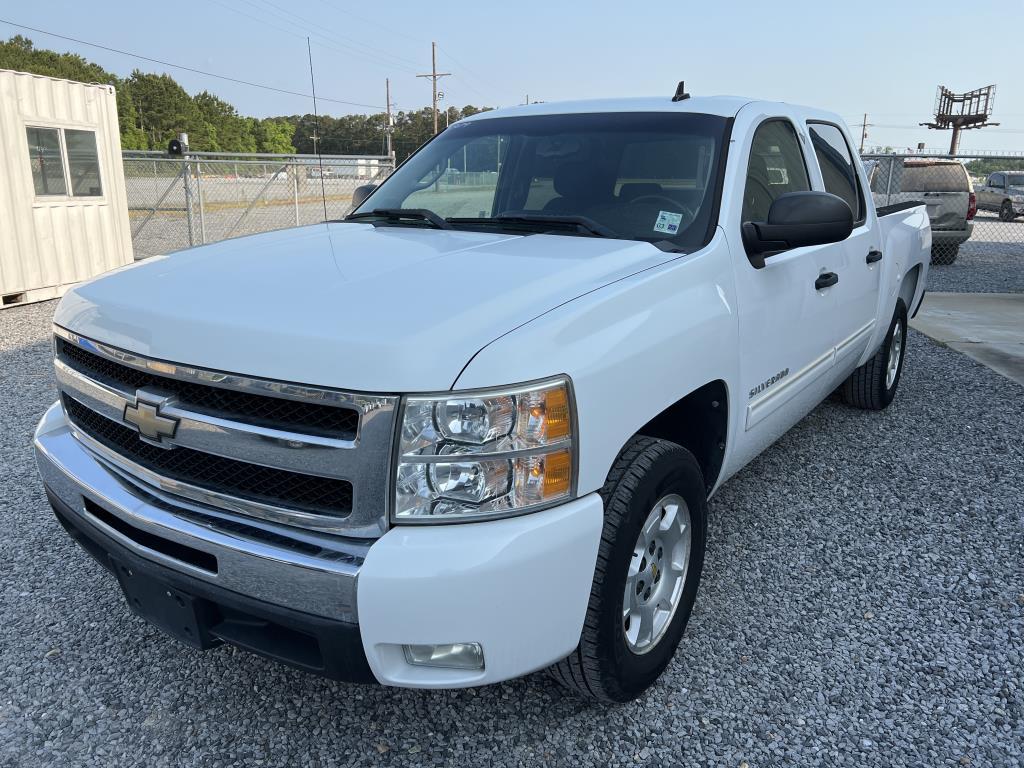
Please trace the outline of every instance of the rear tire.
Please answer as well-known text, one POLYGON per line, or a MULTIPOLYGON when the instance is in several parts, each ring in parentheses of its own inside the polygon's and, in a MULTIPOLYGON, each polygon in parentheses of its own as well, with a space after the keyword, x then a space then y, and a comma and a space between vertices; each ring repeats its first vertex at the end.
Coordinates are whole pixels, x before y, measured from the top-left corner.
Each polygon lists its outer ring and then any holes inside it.
POLYGON ((901 377, 906 351, 907 331, 907 311, 902 299, 897 299, 896 308, 886 336, 878 350, 868 361, 854 371, 842 386, 842 398, 848 404, 862 409, 879 411, 886 408, 893 400, 901 377))
POLYGON ((637 698, 657 680, 672 659, 690 615, 699 584, 706 544, 707 501, 704 481, 697 461, 689 451, 670 441, 640 436, 632 438, 617 458, 602 489, 605 520, 585 622, 578 647, 570 656, 550 668, 550 674, 561 684, 580 696, 602 702, 625 702, 637 698), (684 541, 666 542, 662 552, 661 534, 671 535, 674 521, 686 521, 686 558, 679 557, 684 541), (649 607, 652 624, 633 618, 649 607), (627 606, 627 585, 637 598, 627 606), (648 635, 641 634, 644 625, 653 628, 648 635), (651 551, 640 543, 649 540, 651 551))
POLYGON ((1004 200, 999 210, 999 216, 1000 220, 1008 222, 1014 220, 1015 216, 1011 200, 1004 200))
POLYGON ((954 263, 957 257, 959 249, 959 244, 941 243, 932 245, 931 254, 931 264, 936 265, 949 265, 954 263))

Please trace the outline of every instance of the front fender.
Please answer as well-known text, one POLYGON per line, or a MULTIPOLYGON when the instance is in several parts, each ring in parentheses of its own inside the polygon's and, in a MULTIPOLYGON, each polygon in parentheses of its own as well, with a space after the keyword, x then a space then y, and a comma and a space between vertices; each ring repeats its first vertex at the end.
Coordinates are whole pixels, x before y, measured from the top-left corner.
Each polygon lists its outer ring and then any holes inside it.
POLYGON ((579 459, 579 495, 600 489, 620 449, 643 425, 680 398, 711 381, 721 378, 732 391, 738 378, 736 297, 728 245, 720 230, 707 247, 598 289, 552 310, 489 344, 472 359, 456 382, 455 389, 500 386, 564 373, 572 377, 577 408, 579 459))

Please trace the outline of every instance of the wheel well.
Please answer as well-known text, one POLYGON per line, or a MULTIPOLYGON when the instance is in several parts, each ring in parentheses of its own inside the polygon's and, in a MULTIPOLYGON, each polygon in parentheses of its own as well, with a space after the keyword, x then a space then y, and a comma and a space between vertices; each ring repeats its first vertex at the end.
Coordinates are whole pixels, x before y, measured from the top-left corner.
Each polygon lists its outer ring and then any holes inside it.
POLYGON ((714 487, 721 470, 725 451, 728 427, 728 393, 724 381, 718 380, 709 383, 690 393, 661 412, 641 428, 636 434, 668 440, 684 447, 694 455, 700 465, 708 492, 714 487))
POLYGON ((920 265, 915 265, 911 271, 906 274, 900 286, 899 296, 903 301, 908 313, 914 313, 913 300, 915 295, 920 274, 920 265))

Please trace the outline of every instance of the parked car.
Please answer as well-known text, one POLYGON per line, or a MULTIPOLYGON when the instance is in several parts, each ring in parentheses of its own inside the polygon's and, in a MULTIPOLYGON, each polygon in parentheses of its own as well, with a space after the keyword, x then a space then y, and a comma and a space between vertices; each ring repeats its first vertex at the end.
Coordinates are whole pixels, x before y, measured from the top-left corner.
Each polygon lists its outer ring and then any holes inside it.
POLYGON ((876 212, 847 129, 836 114, 785 104, 719 97, 540 104, 482 113, 452 125, 394 171, 346 220, 232 240, 149 260, 70 291, 55 311, 55 364, 60 396, 34 433, 37 460, 50 502, 66 531, 118 579, 130 609, 182 642, 205 649, 225 642, 331 678, 430 688, 477 686, 544 669, 580 695, 606 701, 629 701, 651 686, 673 658, 694 604, 706 552, 708 496, 837 388, 852 407, 881 411, 896 395, 906 355, 907 319, 924 297, 932 238, 925 206, 904 202, 876 212), (490 184, 455 190, 434 183, 455 157, 500 143, 504 160, 490 184))
POLYGON ((998 212, 1000 220, 1011 221, 1018 216, 1024 215, 1024 172, 1018 171, 1000 171, 989 175, 984 186, 980 187, 977 193, 979 210, 998 212))
POLYGON ((900 157, 876 157, 866 161, 874 202, 880 207, 911 201, 922 201, 926 204, 932 228, 932 263, 947 265, 955 261, 961 244, 969 239, 973 231, 978 202, 972 183, 962 163, 953 159, 900 157))

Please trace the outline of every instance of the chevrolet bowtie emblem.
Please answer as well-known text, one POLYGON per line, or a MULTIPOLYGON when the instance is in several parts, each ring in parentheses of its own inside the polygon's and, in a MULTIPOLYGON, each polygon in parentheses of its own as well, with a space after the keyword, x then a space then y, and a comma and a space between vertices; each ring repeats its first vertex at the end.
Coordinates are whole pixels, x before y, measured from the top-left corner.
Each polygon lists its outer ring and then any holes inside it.
POLYGON ((172 447, 163 443, 164 438, 171 438, 175 436, 179 420, 162 414, 160 409, 169 403, 171 398, 159 395, 143 390, 137 390, 135 402, 126 404, 123 415, 123 421, 136 429, 142 439, 148 442, 165 447, 172 447))

